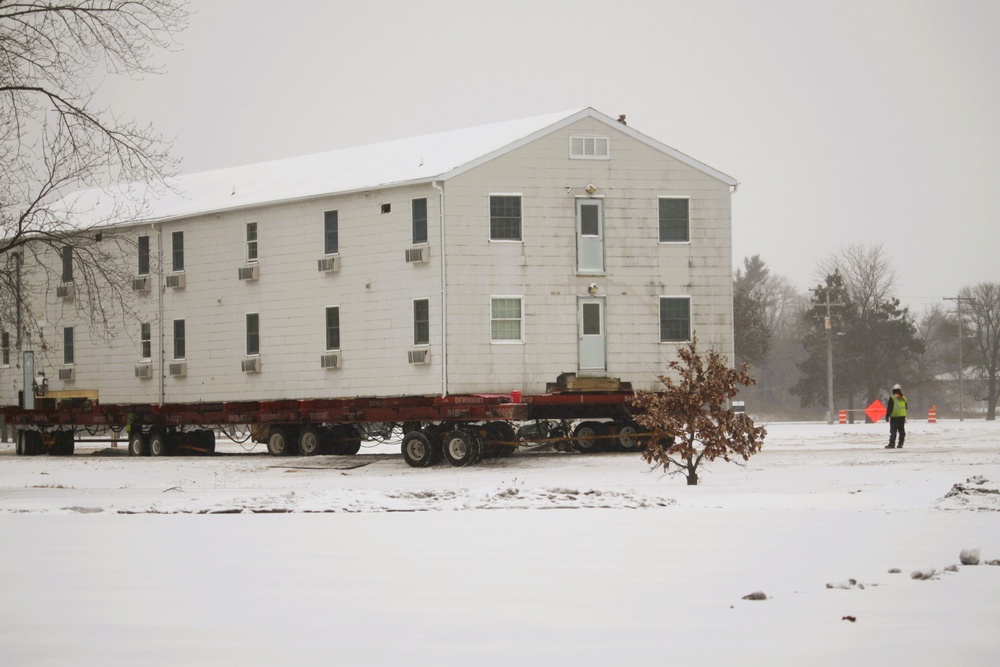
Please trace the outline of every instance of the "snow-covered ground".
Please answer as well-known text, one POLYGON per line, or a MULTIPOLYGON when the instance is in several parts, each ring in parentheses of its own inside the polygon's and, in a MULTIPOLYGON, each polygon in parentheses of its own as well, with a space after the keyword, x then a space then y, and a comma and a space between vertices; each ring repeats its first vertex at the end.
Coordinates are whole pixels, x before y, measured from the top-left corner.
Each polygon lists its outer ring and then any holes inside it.
POLYGON ((1000 567, 985 562, 1000 559, 1000 423, 912 421, 905 450, 884 450, 888 425, 771 424, 763 451, 743 466, 718 462, 705 468, 698 488, 650 470, 638 455, 527 452, 465 468, 410 469, 391 446, 368 447, 355 457, 276 458, 232 444, 205 458, 129 458, 121 451, 80 448, 73 457, 16 457, 10 444, 0 444, 0 665, 664 665, 888 665, 1000 664, 1000 567), (980 548, 982 564, 953 568, 964 548, 980 548), (759 590, 767 600, 743 600, 759 590))

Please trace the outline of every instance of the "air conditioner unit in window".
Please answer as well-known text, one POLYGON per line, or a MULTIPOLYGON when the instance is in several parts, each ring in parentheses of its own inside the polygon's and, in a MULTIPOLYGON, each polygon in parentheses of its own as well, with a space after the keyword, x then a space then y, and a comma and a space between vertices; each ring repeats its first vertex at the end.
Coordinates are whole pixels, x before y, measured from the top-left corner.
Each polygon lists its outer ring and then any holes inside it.
POLYGON ((185 274, 183 273, 177 273, 175 274, 170 274, 166 276, 166 287, 170 288, 183 289, 186 283, 185 274))
POLYGON ((430 349, 408 350, 408 360, 410 364, 430 364, 430 349))
POLYGON ((245 373, 259 373, 261 369, 261 359, 258 357, 244 358, 241 363, 241 370, 245 373))
POLYGON ((170 376, 177 377, 186 377, 186 362, 173 362, 169 364, 168 372, 170 376))
POLYGON ((152 377, 152 364, 148 363, 143 363, 135 365, 135 377, 140 378, 147 379, 152 377))
POLYGON ((74 368, 61 368, 58 372, 59 379, 65 381, 73 381, 75 376, 74 372, 74 368))
POLYGON ((341 356, 339 352, 334 353, 328 353, 321 356, 321 368, 328 369, 339 369, 341 366, 341 356))
POLYGON ((139 276, 132 279, 132 290, 138 292, 146 292, 150 291, 150 282, 151 284, 150 276, 139 276))
POLYGON ((259 266, 255 264, 250 266, 242 267, 238 269, 239 280, 248 281, 256 281, 259 277, 259 266))
POLYGON ((68 300, 73 298, 75 293, 74 283, 65 283, 56 287, 56 297, 68 300))
POLYGON ((318 260, 318 268, 319 272, 330 273, 335 273, 340 271, 340 257, 326 257, 318 260))
POLYGON ((408 248, 405 252, 406 263, 428 263, 431 249, 427 246, 408 248))

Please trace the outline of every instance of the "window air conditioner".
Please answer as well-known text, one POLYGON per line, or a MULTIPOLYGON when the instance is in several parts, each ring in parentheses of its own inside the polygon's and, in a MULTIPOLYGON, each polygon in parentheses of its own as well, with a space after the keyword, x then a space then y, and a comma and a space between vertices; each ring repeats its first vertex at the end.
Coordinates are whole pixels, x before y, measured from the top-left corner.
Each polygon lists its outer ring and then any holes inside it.
POLYGON ((186 377, 186 362, 174 362, 169 364, 169 368, 168 371, 170 376, 177 377, 186 377))
POLYGON ((74 381, 74 368, 61 368, 58 372, 59 379, 65 381, 74 381))
POLYGON ((247 373, 259 373, 261 369, 261 361, 260 357, 243 358, 241 365, 242 372, 247 373))
POLYGON ((405 252, 405 258, 407 263, 427 263, 429 260, 430 250, 428 246, 423 246, 419 247, 408 248, 405 252))
POLYGON ((335 273, 340 271, 340 257, 326 257, 318 260, 318 268, 319 272, 330 273, 335 273))
POLYGON ((150 276, 137 276, 132 281, 132 290, 138 292, 146 292, 150 291, 150 276))
POLYGON ((186 281, 184 273, 177 273, 175 274, 170 274, 166 276, 166 287, 171 288, 181 289, 185 287, 186 281))
POLYGON ((408 350, 408 360, 410 364, 430 364, 430 349, 408 350))
POLYGON ((56 287, 56 297, 68 300, 73 298, 75 293, 74 283, 65 283, 56 287))
POLYGON ((259 277, 259 265, 254 264, 244 267, 238 269, 239 280, 248 281, 256 281, 259 277))
POLYGON ((339 352, 335 353, 328 353, 321 356, 321 368, 328 369, 339 369, 341 366, 341 356, 339 352))
POLYGON ((152 365, 148 363, 144 363, 142 364, 137 364, 135 367, 135 377, 140 378, 147 379, 152 377, 152 365))

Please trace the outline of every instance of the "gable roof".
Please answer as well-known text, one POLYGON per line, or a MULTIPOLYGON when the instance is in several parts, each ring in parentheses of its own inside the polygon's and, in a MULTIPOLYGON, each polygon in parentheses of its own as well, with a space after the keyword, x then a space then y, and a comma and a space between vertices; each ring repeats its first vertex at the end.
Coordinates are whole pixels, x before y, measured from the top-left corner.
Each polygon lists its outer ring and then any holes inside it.
MULTIPOLYGON (((736 180, 590 108, 576 110, 342 149, 333 151, 178 176, 173 182, 174 190, 150 201, 139 219, 152 222, 276 203, 439 180, 446 180, 584 118, 596 119, 731 186, 736 186, 736 180)), ((72 194, 63 201, 96 224, 101 212, 112 207, 111 196, 100 189, 72 194)))

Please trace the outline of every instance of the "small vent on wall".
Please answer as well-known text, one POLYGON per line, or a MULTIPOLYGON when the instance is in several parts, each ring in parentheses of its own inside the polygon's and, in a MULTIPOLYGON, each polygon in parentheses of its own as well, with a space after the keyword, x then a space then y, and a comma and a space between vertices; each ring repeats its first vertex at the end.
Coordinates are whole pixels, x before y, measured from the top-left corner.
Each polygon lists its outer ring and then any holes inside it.
POLYGON ((66 283, 56 287, 56 294, 57 298, 67 299, 65 300, 73 299, 75 292, 75 288, 73 283, 66 283))
POLYGON ((150 292, 150 276, 137 276, 132 281, 132 290, 138 292, 150 292))
POLYGON ((326 257, 318 260, 318 268, 319 272, 330 273, 335 273, 340 271, 340 257, 326 257))
POLYGON ((75 378, 74 368, 61 368, 58 372, 59 379, 65 381, 73 381, 75 378))
POLYGON ((242 359, 241 366, 242 372, 247 373, 259 373, 261 369, 261 359, 258 357, 253 357, 249 358, 242 359))
POLYGON ((408 362, 411 364, 430 364, 430 349, 408 350, 408 362))
POLYGON ((142 364, 137 364, 135 367, 135 377, 137 378, 148 379, 152 377, 152 365, 148 363, 144 363, 142 364))
POLYGON ((321 356, 321 368, 331 370, 341 368, 341 356, 339 352, 337 353, 328 353, 321 356))
POLYGON ((186 377, 186 362, 174 362, 169 364, 169 368, 168 371, 170 376, 177 377, 186 377))
POLYGON ((185 274, 181 273, 171 274, 166 276, 166 287, 170 288, 183 289, 186 284, 185 274))
POLYGON ((406 263, 427 263, 429 260, 430 252, 430 248, 426 246, 420 246, 422 247, 417 247, 406 249, 405 254, 406 263))

